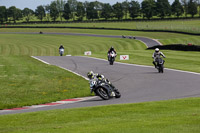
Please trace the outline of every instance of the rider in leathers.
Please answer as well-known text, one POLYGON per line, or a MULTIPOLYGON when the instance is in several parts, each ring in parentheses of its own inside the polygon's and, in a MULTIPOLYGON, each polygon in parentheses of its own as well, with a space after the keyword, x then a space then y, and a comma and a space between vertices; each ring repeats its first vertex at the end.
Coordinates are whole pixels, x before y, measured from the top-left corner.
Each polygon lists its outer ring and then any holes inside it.
POLYGON ((112 87, 115 88, 108 79, 105 78, 104 75, 101 75, 97 73, 93 73, 93 71, 91 71, 87 73, 87 75, 89 79, 90 80, 94 79, 99 80, 101 80, 107 83, 112 87))
POLYGON ((159 48, 156 48, 154 54, 153 52, 152 58, 154 59, 153 63, 156 69, 156 66, 157 68, 156 62, 159 57, 160 59, 160 56, 163 56, 165 59, 166 57, 163 53, 159 51, 159 48))
POLYGON ((108 60, 109 62, 109 57, 110 53, 114 52, 117 56, 117 54, 116 51, 113 46, 108 50, 107 56, 108 54, 108 60))

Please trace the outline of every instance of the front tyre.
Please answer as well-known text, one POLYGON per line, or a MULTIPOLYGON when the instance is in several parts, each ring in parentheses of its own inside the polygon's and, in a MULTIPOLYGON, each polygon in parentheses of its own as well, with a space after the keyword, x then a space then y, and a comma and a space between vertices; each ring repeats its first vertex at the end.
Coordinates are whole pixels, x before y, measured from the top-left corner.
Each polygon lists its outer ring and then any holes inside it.
POLYGON ((101 88, 99 88, 96 90, 96 94, 102 98, 104 100, 108 100, 109 98, 109 96, 105 88, 99 87, 101 88))
POLYGON ((163 65, 160 65, 160 72, 163 73, 164 72, 164 68, 163 65))
POLYGON ((120 92, 118 90, 114 90, 115 96, 115 98, 120 98, 121 96, 120 92))
POLYGON ((113 65, 114 61, 114 58, 111 57, 109 63, 110 61, 110 65, 113 65))

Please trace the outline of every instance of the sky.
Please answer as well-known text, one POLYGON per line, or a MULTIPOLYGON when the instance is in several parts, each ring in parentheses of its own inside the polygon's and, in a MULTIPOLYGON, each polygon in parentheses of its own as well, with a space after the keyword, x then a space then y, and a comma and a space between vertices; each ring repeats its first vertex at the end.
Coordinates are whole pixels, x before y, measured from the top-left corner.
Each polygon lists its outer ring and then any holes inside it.
MULTIPOLYGON (((12 6, 16 6, 14 7, 21 9, 27 8, 26 7, 31 9, 34 10, 38 7, 37 6, 41 5, 45 5, 49 4, 53 1, 55 0, 0 0, 0 6, 6 6, 6 8, 8 8, 12 6)), ((126 0, 96 0, 103 3, 110 3, 112 5, 116 3, 117 2, 122 2, 126 0)), ((76 0, 79 1, 83 2, 87 1, 90 2, 92 1, 96 1, 94 0, 76 0)), ((134 0, 137 1, 140 3, 144 0, 134 0)), ((171 4, 174 0, 168 0, 171 4)), ((128 0, 129 2, 132 0, 128 0)), ((66 1, 68 0, 64 0, 66 1)))

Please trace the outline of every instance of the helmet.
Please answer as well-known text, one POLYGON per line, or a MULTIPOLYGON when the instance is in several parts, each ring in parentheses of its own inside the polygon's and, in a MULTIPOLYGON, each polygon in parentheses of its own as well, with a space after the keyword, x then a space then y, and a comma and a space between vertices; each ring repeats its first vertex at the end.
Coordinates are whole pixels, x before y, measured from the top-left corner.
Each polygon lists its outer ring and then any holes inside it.
POLYGON ((111 46, 110 51, 114 50, 114 48, 115 47, 111 46))
POLYGON ((159 52, 159 48, 157 48, 156 47, 155 52, 159 52))
POLYGON ((91 79, 95 76, 94 75, 93 71, 91 71, 87 73, 88 78, 91 79))

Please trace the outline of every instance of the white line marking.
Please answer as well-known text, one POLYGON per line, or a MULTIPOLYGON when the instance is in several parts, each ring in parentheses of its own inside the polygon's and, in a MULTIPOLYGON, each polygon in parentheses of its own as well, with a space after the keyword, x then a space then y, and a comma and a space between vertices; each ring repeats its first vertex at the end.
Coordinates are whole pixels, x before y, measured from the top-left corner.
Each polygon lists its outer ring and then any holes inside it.
POLYGON ((42 60, 36 57, 32 56, 31 57, 44 63, 50 65, 49 63, 42 60))
POLYGON ((75 72, 63 67, 57 66, 63 69, 73 73, 87 80, 90 80, 88 78, 81 75, 75 72))
MULTIPOLYGON (((81 75, 75 72, 63 67, 57 66, 58 67, 62 68, 63 69, 73 73, 87 80, 90 80, 88 78, 81 75)), ((48 62, 44 61, 43 60, 33 56, 31 56, 31 57, 36 59, 46 64, 50 65, 48 62)))

